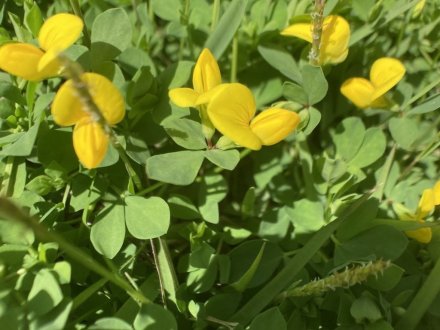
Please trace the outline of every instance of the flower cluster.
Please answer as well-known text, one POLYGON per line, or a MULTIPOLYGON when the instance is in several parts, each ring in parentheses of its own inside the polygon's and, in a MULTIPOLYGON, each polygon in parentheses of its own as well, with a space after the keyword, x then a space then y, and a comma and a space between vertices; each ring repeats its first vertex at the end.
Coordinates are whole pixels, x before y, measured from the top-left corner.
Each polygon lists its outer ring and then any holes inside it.
POLYGON ((202 113, 206 108, 207 118, 201 113, 202 121, 209 120, 218 131, 238 145, 254 150, 258 150, 264 145, 272 145, 281 141, 296 128, 300 120, 296 113, 284 109, 273 107, 265 110, 255 117, 256 103, 251 91, 245 86, 238 83, 222 84, 219 67, 213 55, 208 49, 204 49, 198 59, 193 74, 193 89, 187 88, 176 88, 169 91, 170 99, 177 105, 183 107, 199 107, 202 113))
MULTIPOLYGON (((87 168, 95 168, 101 163, 105 156, 109 141, 109 132, 105 131, 103 126, 116 124, 122 120, 125 115, 125 105, 122 95, 108 79, 101 75, 94 73, 83 73, 80 78, 81 84, 85 85, 87 91, 100 114, 94 113, 89 104, 82 98, 72 78, 61 86, 54 99, 51 110, 54 121, 61 126, 75 125, 73 133, 73 143, 76 154, 83 165, 87 168), (101 114, 105 122, 99 122, 101 114)), ((65 13, 61 13, 53 16, 46 20, 39 31, 38 40, 41 49, 31 44, 23 43, 9 43, 0 47, 0 68, 11 74, 27 80, 38 81, 63 73, 64 65, 60 58, 60 54, 74 43, 80 37, 83 27, 83 21, 77 16, 65 13)))

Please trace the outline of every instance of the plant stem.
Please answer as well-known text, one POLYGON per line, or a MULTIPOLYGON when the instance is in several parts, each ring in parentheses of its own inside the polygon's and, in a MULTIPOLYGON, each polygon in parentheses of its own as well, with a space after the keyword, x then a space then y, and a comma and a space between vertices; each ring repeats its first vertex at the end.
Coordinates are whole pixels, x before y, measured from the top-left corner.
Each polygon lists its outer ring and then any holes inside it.
POLYGON ((436 262, 434 267, 431 271, 424 283, 410 304, 408 308, 399 321, 396 326, 396 329, 401 330, 409 330, 416 329, 419 322, 438 294, 440 290, 440 257, 436 262))
POLYGON ((210 30, 212 32, 214 31, 219 19, 220 5, 220 0, 214 0, 213 6, 212 9, 212 14, 210 30))
MULTIPOLYGON (((70 0, 70 2, 72 9, 76 16, 80 17, 84 22, 84 19, 79 2, 78 0, 70 0)), ((83 33, 84 35, 84 43, 86 47, 90 48, 91 44, 91 39, 88 31, 86 26, 84 25, 83 33)))
POLYGON ((231 69, 230 82, 232 83, 237 82, 237 78, 238 58, 238 37, 237 32, 234 36, 232 43, 232 48, 231 65, 231 69))
POLYGON ((386 183, 387 183, 388 177, 393 163, 396 150, 397 146, 394 143, 390 152, 382 169, 380 177, 377 185, 377 189, 374 193, 373 196, 377 198, 380 202, 382 199, 383 195, 386 183))
POLYGON ((312 45, 311 49, 309 53, 309 61, 311 65, 320 66, 320 54, 321 38, 323 26, 323 13, 325 5, 325 0, 315 0, 314 10, 311 15, 312 19, 312 45))
POLYGON ((66 240, 60 235, 54 232, 49 231, 45 226, 41 224, 34 218, 29 216, 14 204, 6 198, 0 197, 0 217, 4 218, 11 221, 16 221, 21 223, 33 230, 37 238, 42 241, 52 241, 57 243, 62 250, 73 259, 92 271, 100 275, 104 278, 118 286, 129 294, 134 299, 141 303, 149 303, 150 301, 140 292, 136 290, 126 281, 121 277, 105 268, 105 267, 98 263, 89 255, 66 240))

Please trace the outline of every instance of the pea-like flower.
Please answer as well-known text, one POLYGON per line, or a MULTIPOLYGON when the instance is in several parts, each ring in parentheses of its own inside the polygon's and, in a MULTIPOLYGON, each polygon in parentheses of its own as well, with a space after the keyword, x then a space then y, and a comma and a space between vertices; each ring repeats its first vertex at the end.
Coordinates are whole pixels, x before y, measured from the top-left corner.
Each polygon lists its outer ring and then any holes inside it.
MULTIPOLYGON (((401 216, 401 220, 418 221, 419 223, 423 223, 426 221, 424 219, 432 212, 437 205, 440 205, 440 181, 437 181, 433 188, 425 189, 422 194, 416 211, 414 214, 410 213, 405 214, 401 216)), ((407 236, 416 240, 422 243, 429 243, 432 238, 432 230, 428 227, 418 229, 405 232, 407 236)))
POLYGON ((81 19, 73 14, 62 13, 53 16, 46 20, 39 31, 38 40, 40 48, 32 44, 26 43, 9 43, 0 47, 0 69, 9 73, 27 80, 37 81, 57 75, 60 71, 62 66, 57 57, 59 53, 63 51, 69 47, 79 38, 83 28, 83 23, 81 19))
POLYGON ((205 48, 200 54, 193 71, 193 89, 189 88, 174 88, 169 91, 169 97, 173 103, 181 107, 195 107, 199 105, 198 99, 217 86, 221 84, 221 75, 218 63, 209 49, 205 48))
MULTIPOLYGON (((73 80, 68 80, 59 89, 53 101, 51 110, 54 121, 61 126, 68 126, 75 125, 73 132, 73 143, 76 154, 83 165, 87 168, 95 168, 101 163, 105 156, 109 142, 108 132, 104 130, 95 113, 89 108, 90 106, 78 92, 73 80)), ((81 75, 81 81, 87 86, 89 93, 100 112, 106 121, 105 125, 114 125, 120 122, 125 115, 125 105, 123 97, 116 87, 108 79, 101 75, 94 73, 85 73, 81 75)))
MULTIPOLYGON (((350 27, 347 21, 343 17, 335 15, 330 15, 324 19, 323 23, 320 46, 319 59, 318 63, 322 65, 327 64, 337 64, 343 62, 346 58, 348 54, 348 47, 350 36, 350 27)), ((287 36, 292 36, 297 37, 306 41, 312 43, 313 39, 312 32, 313 26, 311 22, 304 23, 296 23, 291 25, 282 31, 281 34, 287 36)))
POLYGON ((294 112, 279 108, 270 108, 263 111, 254 118, 256 110, 256 103, 251 91, 244 85, 237 83, 221 85, 211 92, 207 109, 208 115, 214 126, 220 132, 238 145, 254 150, 258 150, 264 145, 272 145, 281 141, 295 129, 300 121, 299 115, 294 112))
POLYGON ((358 107, 361 108, 375 107, 379 108, 386 107, 388 103, 384 97, 384 95, 402 79, 405 73, 405 67, 398 59, 387 57, 383 57, 375 61, 372 66, 370 72, 370 80, 360 77, 350 78, 344 82, 340 89, 341 93, 358 107))

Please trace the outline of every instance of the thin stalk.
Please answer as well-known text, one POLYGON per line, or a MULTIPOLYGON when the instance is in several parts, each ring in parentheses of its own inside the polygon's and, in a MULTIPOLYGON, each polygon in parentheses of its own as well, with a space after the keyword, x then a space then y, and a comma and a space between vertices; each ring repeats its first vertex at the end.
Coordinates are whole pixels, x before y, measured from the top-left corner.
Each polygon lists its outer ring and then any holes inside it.
POLYGON ((156 266, 156 270, 158 274, 158 278, 159 282, 161 296, 162 302, 165 308, 167 307, 166 300, 166 295, 164 287, 164 281, 163 276, 160 265, 159 265, 155 243, 154 239, 149 239, 150 243, 154 261, 154 263, 156 266))
POLYGON ((237 32, 234 36, 232 43, 232 47, 231 64, 231 69, 230 82, 232 83, 237 82, 238 59, 238 37, 237 32))
POLYGON ((420 92, 415 95, 408 101, 404 104, 403 104, 401 109, 404 110, 416 101, 425 95, 431 90, 435 87, 440 84, 440 76, 438 79, 432 82, 419 91, 420 92))
POLYGON ((411 330, 416 328, 423 316, 437 296, 440 291, 440 257, 436 262, 434 267, 431 271, 424 283, 410 304, 408 308, 399 321, 396 326, 396 330, 411 330))
POLYGON ((37 238, 42 241, 52 241, 57 243, 62 250, 73 259, 85 267, 118 286, 125 291, 138 302, 143 303, 150 303, 150 301, 140 292, 136 290, 125 280, 121 277, 105 268, 105 267, 98 263, 90 256, 82 250, 77 247, 66 240, 60 235, 47 229, 44 225, 40 224, 36 219, 28 215, 6 198, 0 197, 0 216, 11 221, 19 222, 33 230, 37 238))
POLYGON ((163 182, 156 182, 155 184, 148 186, 150 187, 145 188, 135 194, 138 196, 142 196, 146 195, 159 188, 167 184, 163 182))
POLYGON ((315 0, 314 10, 311 15, 312 19, 312 46, 309 53, 309 61, 311 65, 320 66, 320 50, 321 40, 323 25, 323 13, 325 5, 325 0, 315 0))
MULTIPOLYGON (((84 22, 84 17, 82 13, 80 5, 78 0, 70 0, 70 2, 72 9, 76 16, 80 17, 84 22)), ((91 45, 91 39, 88 31, 86 26, 84 25, 83 33, 84 37, 84 43, 89 49, 91 45)))
MULTIPOLYGON (((186 29, 188 30, 189 17, 190 5, 190 0, 184 0, 184 8, 181 14, 181 24, 186 27, 186 29)), ((183 56, 183 52, 185 48, 185 43, 186 39, 183 35, 180 40, 179 46, 179 50, 178 59, 181 60, 183 56)), ((187 32, 189 36, 189 30, 188 32, 187 30, 187 32)))
POLYGON ((214 31, 217 25, 219 19, 220 7, 220 0, 214 0, 213 6, 212 9, 212 14, 210 30, 212 32, 214 31))
POLYGON ((374 193, 373 196, 377 198, 380 202, 382 199, 384 191, 388 178, 394 159, 397 146, 394 144, 386 160, 381 172, 379 180, 377 185, 377 189, 374 193))

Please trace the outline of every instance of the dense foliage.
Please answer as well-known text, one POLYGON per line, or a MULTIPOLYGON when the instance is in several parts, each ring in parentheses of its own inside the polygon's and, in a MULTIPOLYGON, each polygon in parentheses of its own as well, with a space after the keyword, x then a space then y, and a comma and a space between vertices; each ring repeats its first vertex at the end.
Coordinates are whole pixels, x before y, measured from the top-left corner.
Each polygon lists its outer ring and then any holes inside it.
POLYGON ((210 329, 438 329, 440 325, 440 231, 437 224, 440 204, 438 110, 440 106, 440 1, 412 0, 146 0, 41 1, 7 0, 0 4, 0 327, 4 329, 210 329))

